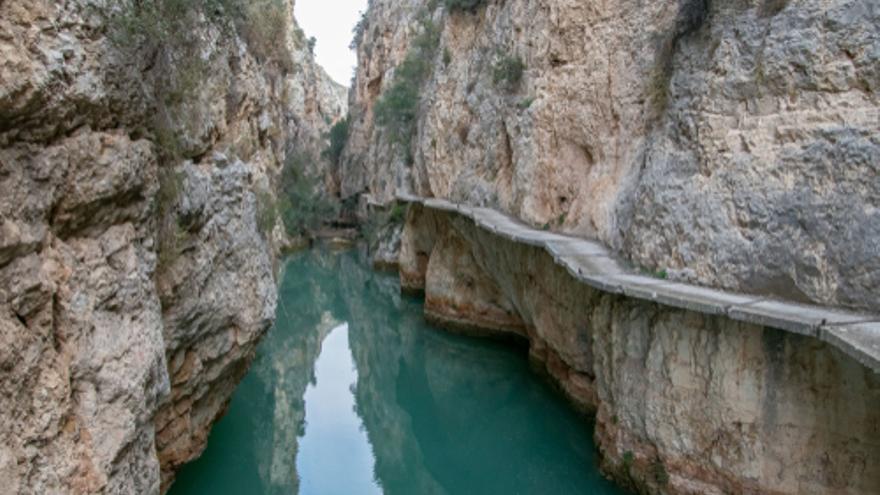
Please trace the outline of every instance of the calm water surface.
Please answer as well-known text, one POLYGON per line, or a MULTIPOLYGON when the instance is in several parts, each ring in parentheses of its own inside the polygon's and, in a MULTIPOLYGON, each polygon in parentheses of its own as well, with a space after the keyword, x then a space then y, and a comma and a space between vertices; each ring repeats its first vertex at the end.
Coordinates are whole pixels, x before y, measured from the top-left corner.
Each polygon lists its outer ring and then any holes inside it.
POLYGON ((341 495, 381 493, 405 495, 432 494, 614 494, 624 493, 603 479, 597 470, 591 425, 575 414, 542 380, 530 373, 524 351, 493 343, 445 334, 424 324, 420 300, 400 296, 396 277, 371 272, 354 252, 313 251, 292 257, 286 264, 280 290, 277 323, 261 345, 253 367, 236 392, 227 415, 213 429, 204 456, 181 471, 170 494, 272 494, 341 495))

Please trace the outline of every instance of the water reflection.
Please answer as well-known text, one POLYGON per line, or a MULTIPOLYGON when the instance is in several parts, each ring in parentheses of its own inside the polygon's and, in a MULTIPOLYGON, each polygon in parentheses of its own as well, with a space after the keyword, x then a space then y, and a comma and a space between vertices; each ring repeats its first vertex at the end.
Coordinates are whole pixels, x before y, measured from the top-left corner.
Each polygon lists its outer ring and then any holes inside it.
POLYGON ((305 393, 306 421, 305 435, 301 440, 297 466, 301 481, 301 493, 336 495, 381 493, 373 478, 373 456, 359 417, 355 414, 354 398, 351 390, 357 377, 349 348, 348 325, 344 324, 332 330, 323 343, 320 356, 315 366, 316 381, 305 393))
POLYGON ((204 457, 184 469, 170 491, 174 494, 272 493, 353 494, 383 492, 387 494, 621 493, 602 478, 596 469, 590 427, 529 371, 522 351, 434 331, 423 323, 420 300, 400 297, 396 278, 369 271, 355 254, 314 251, 289 260, 282 280, 277 324, 260 348, 255 364, 234 397, 228 415, 214 428, 204 457))

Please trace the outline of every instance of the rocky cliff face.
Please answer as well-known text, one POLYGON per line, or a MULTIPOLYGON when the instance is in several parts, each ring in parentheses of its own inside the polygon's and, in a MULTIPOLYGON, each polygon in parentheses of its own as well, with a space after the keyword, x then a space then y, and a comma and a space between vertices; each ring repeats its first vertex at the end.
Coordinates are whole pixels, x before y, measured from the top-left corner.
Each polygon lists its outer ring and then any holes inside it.
POLYGON ((499 208, 538 226, 602 240, 636 264, 680 280, 734 290, 863 309, 875 308, 880 276, 876 247, 880 234, 880 167, 878 92, 880 88, 880 10, 873 0, 708 2, 704 0, 586 2, 567 0, 520 2, 490 0, 473 9, 447 9, 447 2, 374 0, 367 14, 358 47, 359 65, 351 96, 352 132, 342 170, 343 195, 366 194, 383 203, 399 190, 499 208), (421 86, 412 145, 402 146, 374 120, 376 104, 394 83, 396 70, 424 28, 416 19, 432 21, 440 30, 438 42, 428 49, 431 71, 421 86), (521 79, 512 70, 521 62, 521 79))
POLYGON ((596 442, 603 455, 603 469, 622 483, 648 493, 865 493, 875 493, 880 487, 876 434, 880 425, 880 380, 876 374, 847 355, 817 339, 602 292, 577 281, 542 248, 509 241, 459 215, 412 206, 404 231, 400 258, 401 280, 406 288, 425 290, 425 313, 440 324, 527 337, 531 360, 551 377, 579 409, 597 414, 596 442))
POLYGON ((273 41, 282 51, 267 56, 254 25, 222 24, 214 11, 193 9, 171 20, 187 23, 184 37, 191 59, 150 42, 165 31, 128 30, 135 40, 123 48, 121 21, 150 19, 125 17, 129 2, 68 1, 0 1, 0 475, 6 493, 158 493, 173 479, 174 468, 200 454, 212 423, 221 415, 235 385, 249 365, 256 342, 271 323, 275 310, 274 253, 282 231, 270 231, 263 220, 281 166, 288 151, 321 146, 328 123, 346 111, 341 90, 313 62, 305 43, 291 23, 292 2, 279 2, 282 38, 273 41), (173 77, 180 93, 170 94, 167 82, 173 77))

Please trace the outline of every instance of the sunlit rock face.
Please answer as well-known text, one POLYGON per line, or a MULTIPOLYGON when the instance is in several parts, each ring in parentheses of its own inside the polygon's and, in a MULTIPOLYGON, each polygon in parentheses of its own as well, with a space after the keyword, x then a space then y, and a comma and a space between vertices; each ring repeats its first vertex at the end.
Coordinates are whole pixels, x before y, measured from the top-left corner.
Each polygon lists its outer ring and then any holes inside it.
POLYGON ((521 334, 519 326, 511 328, 508 322, 515 318, 528 336, 532 361, 547 372, 578 408, 597 414, 596 440, 603 457, 603 468, 621 482, 657 493, 876 493, 880 486, 880 453, 876 440, 880 425, 880 378, 868 368, 821 341, 785 332, 599 292, 575 280, 541 248, 515 243, 477 227, 467 218, 414 205, 408 214, 401 250, 401 278, 411 290, 424 289, 426 313, 438 322, 461 328, 469 324, 487 331, 521 334))
POLYGON ((880 266, 875 247, 880 236, 880 182, 870 179, 880 174, 880 112, 877 95, 880 90, 880 14, 873 0, 833 0, 708 2, 704 0, 586 2, 574 0, 519 2, 488 1, 473 11, 448 12, 443 2, 378 0, 371 2, 358 48, 359 64, 351 95, 352 133, 341 174, 343 195, 366 194, 383 203, 400 191, 496 207, 537 226, 600 239, 637 264, 677 279, 711 286, 862 309, 877 308, 876 295, 880 289, 880 266), (416 134, 411 149, 402 149, 374 119, 375 104, 394 82, 394 71, 419 33, 418 18, 430 19, 442 30, 418 108, 416 134), (526 66, 521 82, 513 87, 493 82, 499 60, 518 57, 526 66))
POLYGON ((177 466, 201 453, 210 426, 223 411, 233 389, 248 366, 256 343, 272 321, 276 302, 273 244, 257 226, 257 190, 271 190, 288 148, 321 146, 328 123, 345 110, 340 90, 319 69, 289 24, 285 40, 298 71, 286 73, 257 60, 250 45, 236 35, 224 36, 208 21, 193 24, 188 38, 198 49, 205 70, 168 129, 180 142, 179 160, 159 160, 159 138, 146 130, 157 111, 149 53, 125 59, 109 40, 108 3, 97 1, 6 0, 0 3, 0 474, 4 493, 158 493, 170 481, 177 466), (175 256, 158 269, 160 213, 162 208, 174 211, 181 233, 175 256), (173 177, 178 192, 169 203, 161 176, 173 177))

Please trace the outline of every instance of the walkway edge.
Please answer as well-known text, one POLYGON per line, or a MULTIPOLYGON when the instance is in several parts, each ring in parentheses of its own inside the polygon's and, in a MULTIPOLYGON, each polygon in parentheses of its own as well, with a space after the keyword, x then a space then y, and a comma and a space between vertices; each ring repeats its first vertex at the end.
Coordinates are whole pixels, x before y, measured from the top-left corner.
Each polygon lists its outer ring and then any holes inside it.
POLYGON ((754 295, 740 294, 654 278, 637 273, 624 267, 607 247, 596 241, 543 231, 526 226, 520 221, 496 210, 457 204, 441 199, 420 197, 402 194, 397 196, 398 201, 410 204, 418 204, 430 209, 458 214, 469 219, 482 229, 511 241, 542 248, 577 280, 598 290, 710 315, 720 315, 736 320, 771 327, 821 340, 835 347, 880 375, 880 315, 861 314, 841 309, 802 304, 754 295))

